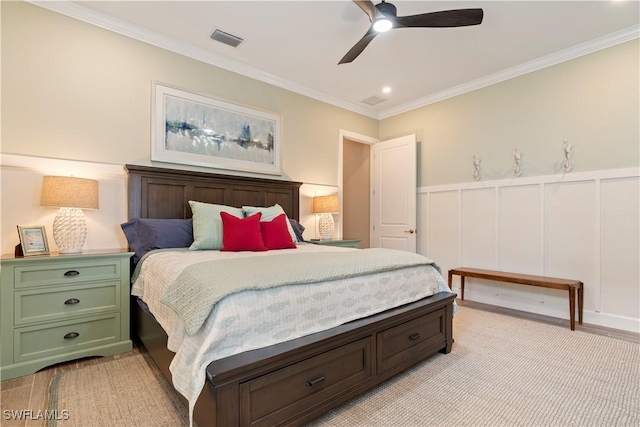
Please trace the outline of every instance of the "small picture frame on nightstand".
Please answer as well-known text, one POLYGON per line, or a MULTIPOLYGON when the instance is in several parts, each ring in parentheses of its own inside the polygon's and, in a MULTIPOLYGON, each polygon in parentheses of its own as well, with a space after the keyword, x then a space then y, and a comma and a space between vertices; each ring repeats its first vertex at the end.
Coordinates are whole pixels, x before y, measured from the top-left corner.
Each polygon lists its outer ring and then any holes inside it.
POLYGON ((46 234, 45 227, 40 225, 36 226, 23 226, 17 225, 20 242, 20 247, 22 250, 22 256, 50 255, 50 252, 46 234))

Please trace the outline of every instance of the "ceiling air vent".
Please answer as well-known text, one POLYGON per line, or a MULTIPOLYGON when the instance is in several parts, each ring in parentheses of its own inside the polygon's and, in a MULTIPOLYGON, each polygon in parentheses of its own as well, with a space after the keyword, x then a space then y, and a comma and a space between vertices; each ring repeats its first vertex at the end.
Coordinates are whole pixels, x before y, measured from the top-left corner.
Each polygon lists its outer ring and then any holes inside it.
POLYGON ((243 39, 223 31, 217 29, 211 34, 210 38, 217 41, 235 48, 243 41, 243 39))
POLYGON ((387 101, 384 99, 376 96, 372 96, 368 98, 361 101, 362 102, 367 104, 371 106, 374 106, 382 102, 387 101))

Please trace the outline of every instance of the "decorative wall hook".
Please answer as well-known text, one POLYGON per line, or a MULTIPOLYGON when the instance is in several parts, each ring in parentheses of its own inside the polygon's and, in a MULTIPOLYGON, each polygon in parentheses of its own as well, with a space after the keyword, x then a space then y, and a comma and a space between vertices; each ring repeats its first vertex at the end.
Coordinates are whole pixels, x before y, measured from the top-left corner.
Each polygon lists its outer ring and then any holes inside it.
POLYGON ((472 159, 474 168, 473 173, 473 178, 477 181, 481 179, 480 174, 480 165, 481 159, 476 157, 475 154, 472 159))
POLYGON ((571 152, 573 148, 568 142, 567 140, 563 140, 563 148, 564 152, 563 167, 564 172, 569 172, 572 170, 571 159, 571 152))
POLYGON ((514 174, 518 177, 522 175, 521 168, 521 160, 522 154, 523 153, 519 152, 517 148, 515 148, 513 154, 514 162, 513 166, 513 170, 514 174))

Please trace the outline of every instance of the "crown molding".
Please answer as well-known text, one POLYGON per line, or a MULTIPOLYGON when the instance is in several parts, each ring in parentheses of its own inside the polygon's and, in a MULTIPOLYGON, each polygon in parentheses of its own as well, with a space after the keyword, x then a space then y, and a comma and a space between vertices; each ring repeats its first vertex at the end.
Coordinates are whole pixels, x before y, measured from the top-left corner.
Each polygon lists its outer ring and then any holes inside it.
POLYGON ((378 119, 378 113, 371 109, 338 98, 276 76, 202 48, 163 35, 154 31, 140 27, 95 11, 80 5, 64 1, 25 0, 31 4, 140 41, 235 73, 327 103, 371 118, 378 119))
POLYGON ((387 118, 469 92, 495 84, 548 67, 605 49, 640 37, 640 25, 636 25, 610 34, 542 57, 537 59, 472 81, 419 99, 415 101, 379 112, 379 120, 387 118))
POLYGON ((378 112, 372 109, 344 100, 273 75, 207 50, 103 14, 77 4, 65 1, 25 0, 32 4, 99 27, 203 62, 304 96, 375 119, 381 120, 457 96, 570 60, 635 39, 640 38, 640 24, 619 31, 528 62, 419 99, 405 104, 378 112))

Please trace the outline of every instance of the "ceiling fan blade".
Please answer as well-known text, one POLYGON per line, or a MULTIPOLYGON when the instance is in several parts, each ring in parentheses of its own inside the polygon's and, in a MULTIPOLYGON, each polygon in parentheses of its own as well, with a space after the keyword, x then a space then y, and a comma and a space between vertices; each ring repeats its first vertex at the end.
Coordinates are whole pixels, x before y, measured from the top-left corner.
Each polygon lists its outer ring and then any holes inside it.
POLYGON ((340 61, 338 65, 345 63, 349 63, 358 57, 367 46, 375 37, 378 33, 370 27, 366 34, 354 45, 340 61))
POLYGON ((359 7, 368 15, 371 22, 373 22, 375 17, 378 12, 374 5, 370 0, 362 1, 357 0, 353 0, 354 3, 359 7))
POLYGON ((460 9, 458 10, 450 10, 414 15, 397 17, 394 22, 394 28, 419 27, 458 27, 476 25, 482 23, 483 17, 483 9, 460 9))

